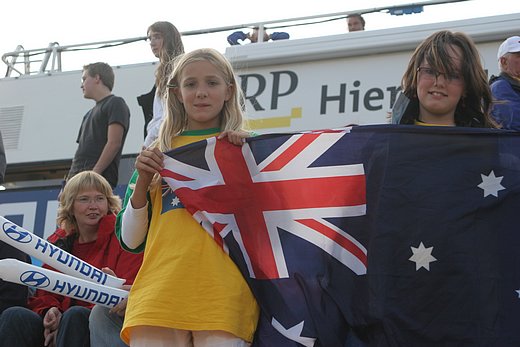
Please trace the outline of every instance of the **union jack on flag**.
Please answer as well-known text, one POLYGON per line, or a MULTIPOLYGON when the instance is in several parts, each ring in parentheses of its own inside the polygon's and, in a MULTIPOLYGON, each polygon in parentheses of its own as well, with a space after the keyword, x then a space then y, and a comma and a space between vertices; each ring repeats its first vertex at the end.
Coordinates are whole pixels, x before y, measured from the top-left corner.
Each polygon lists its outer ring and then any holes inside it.
POLYGON ((304 345, 313 346, 317 335, 310 320, 317 319, 306 307, 306 297, 319 288, 308 287, 307 281, 317 281, 326 270, 326 266, 313 264, 317 257, 333 259, 353 275, 365 275, 367 270, 367 251, 360 240, 341 221, 348 219, 362 218, 366 213, 365 175, 362 162, 345 162, 337 152, 344 146, 338 146, 347 131, 323 131, 271 137, 267 136, 249 140, 241 147, 213 138, 185 147, 189 156, 175 151, 175 156, 165 156, 165 168, 161 174, 192 215, 235 261, 250 284, 255 295, 272 299, 272 294, 265 294, 265 288, 283 284, 283 278, 295 288, 286 294, 280 291, 283 304, 293 306, 289 312, 282 307, 272 308, 270 303, 258 302, 274 328, 287 338, 304 345), (290 329, 301 324, 297 334, 290 329))

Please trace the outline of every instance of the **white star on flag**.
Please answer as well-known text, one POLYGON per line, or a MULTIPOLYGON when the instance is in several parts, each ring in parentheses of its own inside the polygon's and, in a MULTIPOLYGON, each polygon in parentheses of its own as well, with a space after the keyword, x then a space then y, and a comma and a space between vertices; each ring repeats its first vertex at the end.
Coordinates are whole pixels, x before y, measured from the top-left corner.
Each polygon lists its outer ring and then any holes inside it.
POLYGON ((488 176, 481 174, 482 181, 483 182, 478 185, 479 188, 483 189, 484 197, 491 195, 498 197, 498 191, 503 190, 506 188, 501 185, 501 182, 503 178, 503 176, 497 177, 495 175, 493 169, 488 176))
POLYGON ((520 298, 520 290, 516 290, 517 293, 519 298, 520 298))
POLYGON ((411 248, 413 255, 408 259, 416 263, 416 272, 422 267, 429 271, 430 270, 429 266, 431 262, 438 260, 432 256, 433 247, 425 248, 424 244, 421 242, 418 248, 412 246, 411 248))
POLYGON ((175 206, 179 204, 180 202, 180 201, 178 197, 174 197, 173 199, 172 197, 172 200, 170 204, 173 206, 175 206))
POLYGON ((279 322, 273 317, 271 323, 274 328, 284 336, 291 340, 295 341, 304 346, 309 347, 313 347, 315 343, 316 339, 314 338, 305 337, 301 336, 304 324, 304 321, 303 321, 296 325, 288 329, 287 329, 279 322))

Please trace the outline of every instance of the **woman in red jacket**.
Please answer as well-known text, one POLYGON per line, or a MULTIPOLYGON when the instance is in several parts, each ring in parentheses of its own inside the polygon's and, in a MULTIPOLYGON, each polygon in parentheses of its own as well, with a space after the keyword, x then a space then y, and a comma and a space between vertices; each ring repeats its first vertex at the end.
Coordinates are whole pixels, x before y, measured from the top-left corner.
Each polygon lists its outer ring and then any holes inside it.
MULTIPOLYGON (((115 217, 121 206, 121 199, 114 194, 108 182, 100 175, 92 171, 85 171, 76 175, 68 181, 60 197, 60 205, 56 224, 62 227, 48 238, 49 241, 99 269, 107 267, 114 271, 116 276, 127 280, 126 284, 132 284, 142 261, 142 255, 129 253, 122 249, 114 233, 115 217)), ((28 308, 16 307, 5 310, 0 319, 0 346, 54 346, 61 347, 90 346, 88 320, 92 304, 38 289, 33 297, 29 299, 28 308)))

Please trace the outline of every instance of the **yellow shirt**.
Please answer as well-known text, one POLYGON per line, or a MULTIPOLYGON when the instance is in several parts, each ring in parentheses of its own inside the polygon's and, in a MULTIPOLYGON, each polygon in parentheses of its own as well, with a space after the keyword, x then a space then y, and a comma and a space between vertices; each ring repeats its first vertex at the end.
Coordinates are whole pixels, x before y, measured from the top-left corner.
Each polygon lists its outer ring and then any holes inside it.
POLYGON ((414 125, 427 126, 452 126, 454 125, 440 124, 426 123, 419 120, 415 120, 414 123, 414 125))
MULTIPOLYGON (((146 325, 196 331, 203 330, 220 330, 229 332, 251 343, 255 331, 259 314, 259 308, 251 291, 236 265, 231 259, 183 207, 173 193, 163 184, 162 189, 151 190, 152 216, 150 220, 144 253, 143 263, 130 292, 121 338, 128 344, 131 327, 146 325)), ((175 137, 172 143, 172 149, 219 134, 212 128, 211 133, 194 131, 175 137)))

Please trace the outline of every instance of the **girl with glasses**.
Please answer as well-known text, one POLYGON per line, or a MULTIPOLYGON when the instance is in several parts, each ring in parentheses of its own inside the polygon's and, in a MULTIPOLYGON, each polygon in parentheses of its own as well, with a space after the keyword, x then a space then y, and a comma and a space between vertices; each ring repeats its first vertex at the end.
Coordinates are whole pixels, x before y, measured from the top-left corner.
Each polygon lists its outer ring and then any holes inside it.
POLYGON ((465 33, 443 30, 435 33, 426 38, 416 49, 412 56, 402 79, 402 94, 408 98, 409 102, 399 122, 401 124, 437 125, 475 127, 496 127, 496 124, 489 115, 492 98, 485 71, 482 65, 478 51, 473 41, 465 33))
MULTIPOLYGON (((142 260, 142 255, 129 253, 122 249, 114 232, 116 216, 121 207, 121 199, 113 193, 110 185, 104 177, 93 171, 84 171, 72 177, 66 184, 60 197, 60 205, 58 211, 57 223, 60 227, 49 237, 48 241, 90 264, 111 274, 127 280, 127 284, 133 282, 142 260)), ((93 304, 37 289, 34 296, 29 299, 28 307, 12 307, 3 312, 0 321, 0 346, 16 346, 20 347, 47 346, 65 347, 90 346, 89 331, 89 317, 93 304)))

